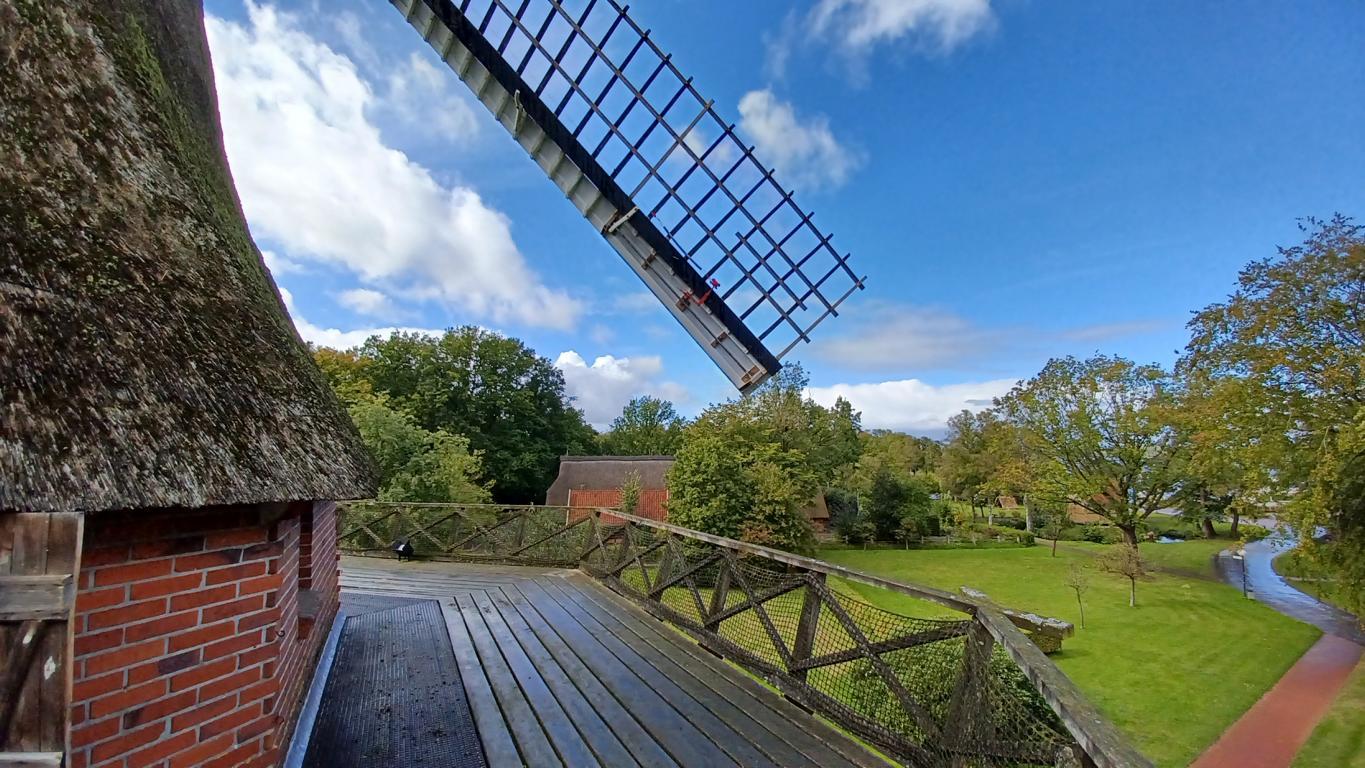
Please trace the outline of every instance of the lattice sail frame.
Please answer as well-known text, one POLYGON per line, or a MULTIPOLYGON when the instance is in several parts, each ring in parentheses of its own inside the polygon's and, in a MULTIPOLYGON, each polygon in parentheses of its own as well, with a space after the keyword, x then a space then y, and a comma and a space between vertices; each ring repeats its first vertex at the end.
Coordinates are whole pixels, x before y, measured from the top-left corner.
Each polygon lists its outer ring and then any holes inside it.
POLYGON ((739 390, 748 392, 782 367, 780 361, 863 284, 831 242, 746 145, 650 37, 615 0, 461 0, 391 0, 395 6, 621 256, 739 390))

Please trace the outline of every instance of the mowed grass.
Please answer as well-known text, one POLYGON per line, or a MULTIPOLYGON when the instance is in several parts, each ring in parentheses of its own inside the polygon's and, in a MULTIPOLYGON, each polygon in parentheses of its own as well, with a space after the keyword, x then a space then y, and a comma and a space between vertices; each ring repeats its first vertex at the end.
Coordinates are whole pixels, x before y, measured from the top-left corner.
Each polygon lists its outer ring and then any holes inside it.
POLYGON ((1293 768, 1365 768, 1365 661, 1357 667, 1326 716, 1319 724, 1293 763, 1293 768))
MULTIPOLYGON (((924 584, 955 592, 963 585, 981 590, 1003 606, 1034 611, 1077 623, 1077 632, 1052 659, 1141 749, 1161 766, 1187 766, 1277 680, 1319 636, 1319 631, 1242 597, 1238 590, 1212 580, 1209 558, 1220 548, 1216 540, 1175 544, 1142 544, 1142 552, 1154 564, 1210 574, 1205 578, 1158 572, 1138 585, 1138 607, 1128 608, 1128 581, 1095 569, 1095 555, 1104 551, 1104 545, 1063 541, 1054 559, 1047 544, 1021 549, 876 551, 828 550, 819 554, 828 561, 895 579, 924 584), (1072 561, 1087 569, 1091 586, 1085 596, 1086 629, 1080 629, 1076 598, 1064 583, 1072 561)), ((927 603, 847 581, 838 586, 880 607, 910 615, 932 615, 939 610, 927 603)))

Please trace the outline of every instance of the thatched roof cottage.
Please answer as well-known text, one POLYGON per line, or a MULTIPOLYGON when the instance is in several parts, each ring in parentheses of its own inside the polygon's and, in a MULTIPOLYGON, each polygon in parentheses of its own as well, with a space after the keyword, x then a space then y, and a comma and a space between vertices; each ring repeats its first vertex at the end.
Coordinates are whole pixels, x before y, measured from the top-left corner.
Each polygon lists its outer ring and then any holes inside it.
POLYGON ((225 159, 199 3, 150 0, 0 1, 0 374, 0 681, 0 765, 21 752, 34 765, 277 764, 325 630, 337 608, 334 500, 372 495, 371 466, 356 433, 295 332, 247 230, 225 159))

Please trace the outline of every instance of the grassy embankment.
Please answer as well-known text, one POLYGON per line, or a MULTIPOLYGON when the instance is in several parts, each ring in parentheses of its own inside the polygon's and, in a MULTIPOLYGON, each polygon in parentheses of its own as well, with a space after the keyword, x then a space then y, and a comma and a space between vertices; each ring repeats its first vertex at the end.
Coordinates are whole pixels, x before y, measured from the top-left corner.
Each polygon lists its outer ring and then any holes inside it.
MULTIPOLYGON (((1141 545, 1144 556, 1158 571, 1138 585, 1138 607, 1127 607, 1127 580, 1098 571, 1093 560, 1106 546, 1081 542, 1063 542, 1054 558, 1045 542, 1031 548, 975 550, 825 550, 819 556, 830 561, 899 580, 915 582, 955 591, 964 584, 983 591, 1000 604, 1058 617, 1078 624, 1077 633, 1053 659, 1135 743, 1161 766, 1185 766, 1215 740, 1278 679, 1321 634, 1316 629, 1285 617, 1213 578, 1212 555, 1233 542, 1220 540, 1141 545), (1085 598, 1086 628, 1081 630, 1075 594, 1064 583, 1072 561, 1083 564, 1091 578, 1085 598)), ((847 582, 840 587, 880 607, 910 615, 933 615, 936 609, 924 602, 847 582)))

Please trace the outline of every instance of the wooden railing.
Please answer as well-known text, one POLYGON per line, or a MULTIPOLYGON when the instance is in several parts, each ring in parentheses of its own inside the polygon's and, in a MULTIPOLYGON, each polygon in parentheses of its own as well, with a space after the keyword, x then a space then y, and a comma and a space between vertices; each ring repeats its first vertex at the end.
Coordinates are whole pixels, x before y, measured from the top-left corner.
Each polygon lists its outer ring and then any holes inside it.
POLYGON ((405 541, 423 558, 577 567, 694 638, 700 645, 760 677, 799 705, 821 715, 909 766, 1151 766, 1148 760, 1135 750, 1016 625, 1032 630, 1028 614, 1008 615, 996 605, 931 588, 893 581, 829 563, 614 511, 557 507, 352 502, 342 505, 340 548, 349 553, 392 556, 395 542, 405 541), (917 599, 915 616, 896 614, 850 597, 839 582, 858 583, 917 599))

